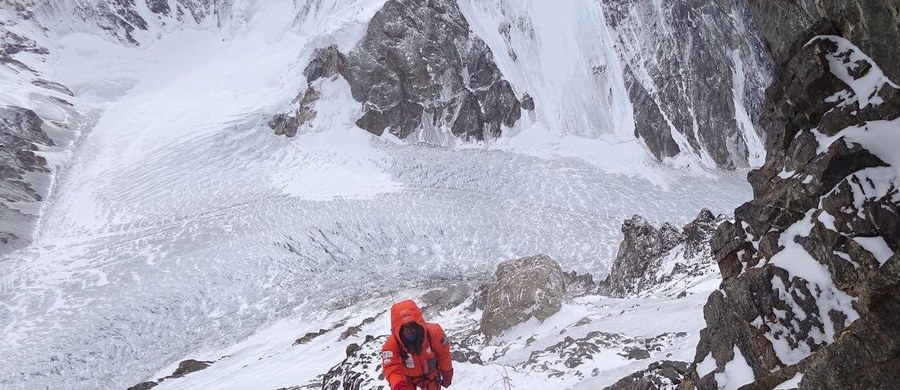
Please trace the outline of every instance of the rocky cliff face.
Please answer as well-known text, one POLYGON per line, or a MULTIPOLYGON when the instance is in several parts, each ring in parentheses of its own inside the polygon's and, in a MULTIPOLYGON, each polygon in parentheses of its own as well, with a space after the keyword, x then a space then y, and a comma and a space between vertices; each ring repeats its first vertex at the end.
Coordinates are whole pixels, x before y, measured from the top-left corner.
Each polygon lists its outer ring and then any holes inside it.
POLYGON ((616 47, 624 67, 625 85, 634 108, 635 135, 643 141, 655 157, 660 160, 686 153, 692 154, 713 165, 728 168, 762 164, 762 131, 757 126, 763 100, 763 89, 769 78, 770 65, 754 24, 745 22, 749 17, 749 10, 744 2, 728 0, 706 1, 682 0, 665 2, 661 5, 646 1, 617 0, 603 2, 608 22, 617 33, 616 47))
POLYGON ((29 60, 43 59, 49 51, 37 41, 22 32, 23 21, 34 16, 32 8, 14 2, 5 5, 0 15, 0 81, 5 96, 0 101, 0 255, 29 243, 43 201, 49 193, 53 180, 52 175, 54 167, 47 160, 45 153, 67 146, 73 138, 72 133, 77 131, 87 123, 87 118, 75 110, 71 102, 74 94, 65 86, 45 78, 29 60))
POLYGON ((713 293, 704 309, 707 328, 701 333, 691 381, 682 388, 738 387, 752 382, 752 388, 770 389, 786 381, 802 389, 837 388, 893 388, 900 371, 900 263, 900 192, 898 188, 900 157, 900 88, 888 78, 892 61, 884 68, 855 42, 868 46, 880 57, 896 52, 896 46, 882 52, 877 48, 892 41, 882 39, 896 30, 897 5, 860 5, 852 12, 845 6, 825 7, 828 18, 803 28, 803 15, 787 12, 792 6, 806 9, 807 1, 790 6, 775 2, 754 2, 754 14, 764 31, 790 37, 769 39, 773 54, 781 59, 774 82, 767 91, 767 110, 763 121, 768 133, 766 164, 749 175, 755 198, 735 211, 736 220, 719 226, 712 241, 713 253, 724 279, 720 290, 713 293), (886 15, 871 14, 890 7, 886 15), (886 25, 863 23, 878 20, 886 25))
MULTIPOLYGON (((340 75, 349 82, 353 98, 363 104, 363 112, 355 124, 379 137, 386 131, 402 139, 410 137, 416 140, 441 145, 451 143, 454 137, 466 140, 480 140, 498 137, 504 127, 512 127, 521 116, 521 104, 510 83, 503 78, 487 45, 473 33, 455 1, 390 0, 374 15, 363 38, 346 57, 334 47, 318 51, 305 72, 309 83, 326 76, 340 75)), ((297 127, 303 124, 314 110, 311 104, 315 91, 306 90, 298 97, 291 112, 277 116, 271 124, 276 133, 295 134, 297 127), (301 118, 301 121, 288 121, 288 118, 301 118)))
POLYGON ((11 206, 15 204, 24 204, 41 201, 43 197, 33 182, 24 178, 29 175, 48 173, 47 162, 45 158, 35 153, 42 146, 54 146, 53 142, 42 129, 43 121, 32 111, 21 107, 9 106, 0 109, 0 161, 0 200, 0 218, 5 228, 0 231, 0 248, 14 248, 22 245, 30 234, 28 227, 33 216, 11 206))
POLYGON ((611 270, 605 281, 600 284, 600 293, 608 296, 624 297, 647 292, 656 287, 680 277, 702 274, 712 263, 708 244, 714 230, 724 217, 716 217, 708 210, 704 209, 695 220, 689 223, 679 230, 666 222, 658 229, 641 217, 636 215, 623 223, 622 230, 624 236, 611 270))

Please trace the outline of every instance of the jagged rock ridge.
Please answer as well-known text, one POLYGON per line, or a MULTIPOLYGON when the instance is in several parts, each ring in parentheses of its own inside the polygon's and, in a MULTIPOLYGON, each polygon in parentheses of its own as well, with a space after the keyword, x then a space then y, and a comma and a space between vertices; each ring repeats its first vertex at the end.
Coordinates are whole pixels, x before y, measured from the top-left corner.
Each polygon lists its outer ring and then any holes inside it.
POLYGON ((146 39, 154 39, 157 32, 172 23, 183 23, 198 24, 210 17, 223 18, 228 17, 233 1, 197 0, 129 0, 107 1, 76 1, 59 0, 45 1, 23 0, 6 0, 22 19, 35 19, 41 22, 43 27, 52 30, 70 28, 80 30, 98 27, 106 33, 128 44, 139 45, 146 39))
MULTIPOLYGON (((721 289, 712 294, 704 310, 707 327, 702 333, 690 379, 681 388, 735 387, 753 382, 752 388, 769 389, 790 380, 802 389, 841 388, 890 389, 900 372, 900 255, 900 194, 898 183, 900 137, 900 89, 868 54, 840 35, 847 22, 823 20, 792 36, 794 40, 783 53, 784 42, 769 42, 776 54, 784 58, 776 71, 776 80, 767 91, 768 108, 764 120, 768 134, 766 165, 750 174, 749 180, 754 189, 754 199, 735 210, 735 221, 721 224, 712 240, 713 252, 724 279, 721 289)), ((855 29, 849 36, 864 42, 880 39, 877 26, 855 29)), ((782 17, 756 12, 760 25, 772 26, 782 17)), ((763 2, 756 9, 780 9, 771 3, 763 2)), ((866 20, 886 18, 863 15, 866 20)), ((864 14, 874 8, 860 7, 864 14)), ((892 32, 896 25, 883 27, 892 32)))
POLYGON ((709 241, 717 225, 724 220, 724 216, 715 217, 709 210, 703 209, 696 218, 679 230, 666 222, 659 228, 654 227, 643 217, 636 215, 623 223, 622 230, 624 237, 610 272, 606 279, 600 285, 600 293, 610 296, 621 297, 649 292, 655 287, 670 281, 677 276, 702 274, 712 263, 709 247, 709 241))

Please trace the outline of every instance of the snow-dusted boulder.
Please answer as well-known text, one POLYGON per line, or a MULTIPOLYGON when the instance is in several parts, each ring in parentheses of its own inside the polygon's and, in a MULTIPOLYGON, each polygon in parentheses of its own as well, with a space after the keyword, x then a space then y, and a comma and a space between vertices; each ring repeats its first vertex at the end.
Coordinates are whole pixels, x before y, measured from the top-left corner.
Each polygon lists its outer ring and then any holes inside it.
POLYGON ((689 364, 684 362, 674 361, 661 361, 650 364, 646 370, 640 371, 621 379, 604 390, 642 390, 671 389, 678 385, 684 380, 687 373, 689 364))
POLYGON ((720 290, 712 293, 704 309, 707 328, 702 331, 695 359, 696 366, 691 383, 699 388, 736 387, 755 381, 760 388, 771 388, 790 379, 802 389, 842 388, 893 389, 900 370, 900 271, 900 147, 900 88, 887 78, 877 63, 847 39, 837 35, 839 30, 824 20, 796 37, 792 51, 776 73, 778 77, 768 91, 769 109, 764 122, 769 126, 766 164, 749 175, 755 198, 735 211, 736 221, 721 224, 712 241, 713 253, 724 279, 720 290))
POLYGON ((505 261, 499 265, 495 273, 496 281, 484 290, 484 309, 481 321, 481 332, 490 336, 498 335, 511 327, 534 317, 542 321, 560 310, 563 296, 566 291, 564 275, 558 263, 545 254, 505 261))

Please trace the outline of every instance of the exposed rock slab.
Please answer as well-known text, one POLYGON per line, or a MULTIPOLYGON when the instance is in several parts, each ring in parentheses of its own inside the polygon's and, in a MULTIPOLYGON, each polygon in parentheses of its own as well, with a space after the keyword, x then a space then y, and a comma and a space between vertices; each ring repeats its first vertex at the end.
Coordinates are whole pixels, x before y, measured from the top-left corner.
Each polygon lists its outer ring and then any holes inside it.
POLYGON ((53 142, 45 132, 43 128, 44 121, 31 110, 14 106, 0 107, 0 252, 4 252, 24 245, 30 237, 30 225, 37 215, 25 213, 9 205, 38 202, 43 200, 41 188, 36 188, 33 180, 25 179, 29 174, 48 174, 49 170, 46 159, 37 153, 41 147, 54 146, 53 142))
POLYGON ((900 58, 900 48, 897 44, 900 40, 900 2, 891 0, 885 1, 855 0, 800 0, 796 1, 751 1, 750 6, 753 18, 763 34, 773 55, 778 62, 788 61, 796 51, 794 47, 797 37, 805 32, 819 20, 824 19, 834 24, 839 33, 853 42, 874 59, 891 79, 900 81, 900 63, 895 59, 900 58))

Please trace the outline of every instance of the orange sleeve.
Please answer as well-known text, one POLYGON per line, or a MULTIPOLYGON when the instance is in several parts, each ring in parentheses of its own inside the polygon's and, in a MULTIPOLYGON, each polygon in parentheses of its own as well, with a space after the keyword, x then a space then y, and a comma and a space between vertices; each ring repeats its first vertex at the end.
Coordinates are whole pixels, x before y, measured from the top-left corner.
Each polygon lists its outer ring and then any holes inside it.
POLYGON ((394 389, 400 382, 406 381, 406 376, 404 373, 403 362, 399 352, 399 347, 395 338, 391 336, 389 336, 382 349, 382 366, 384 377, 388 381, 390 389, 394 389))
POLYGON ((442 328, 439 324, 427 324, 430 326, 428 330, 431 337, 432 348, 435 352, 438 359, 438 366, 441 371, 447 371, 452 370, 452 359, 449 339, 442 328))

